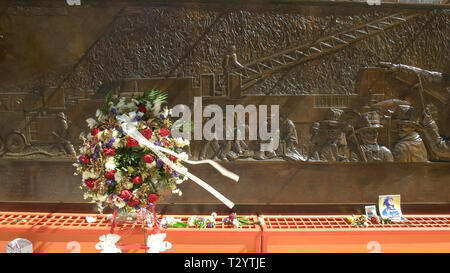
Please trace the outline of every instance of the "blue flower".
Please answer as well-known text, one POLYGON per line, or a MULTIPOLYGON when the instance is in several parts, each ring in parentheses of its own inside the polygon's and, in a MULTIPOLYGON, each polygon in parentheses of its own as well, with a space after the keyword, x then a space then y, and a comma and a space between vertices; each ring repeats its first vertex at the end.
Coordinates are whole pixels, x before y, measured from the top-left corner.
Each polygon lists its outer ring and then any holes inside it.
POLYGON ((116 115, 117 114, 117 110, 115 108, 111 108, 110 111, 112 114, 116 115))
POLYGON ((106 145, 107 147, 111 147, 115 141, 115 138, 114 137, 110 137, 108 140, 106 145))
POLYGON ((161 146, 161 142, 157 140, 154 142, 154 145, 159 146, 161 146))
POLYGON ((178 172, 174 171, 172 173, 173 178, 174 177, 178 177, 179 176, 178 172))
POLYGON ((106 181, 108 185, 113 186, 115 185, 115 181, 116 180, 112 179, 113 180, 107 179, 107 181, 106 181))
POLYGON ((119 136, 120 138, 124 136, 124 134, 123 130, 120 126, 116 126, 115 129, 121 134, 119 136))
POLYGON ((166 117, 162 114, 160 114, 159 118, 162 120, 166 120, 166 117))
POLYGON ((160 168, 161 167, 164 165, 163 161, 158 158, 156 163, 156 167, 160 168))

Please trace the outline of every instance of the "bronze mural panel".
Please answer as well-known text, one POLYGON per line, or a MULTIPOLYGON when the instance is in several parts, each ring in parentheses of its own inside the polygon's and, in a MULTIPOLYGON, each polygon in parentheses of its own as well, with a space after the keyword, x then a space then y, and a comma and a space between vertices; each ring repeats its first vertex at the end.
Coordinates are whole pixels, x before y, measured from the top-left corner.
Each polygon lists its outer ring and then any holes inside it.
MULTIPOLYGON (((114 91, 115 96, 129 98, 153 88, 163 89, 169 93, 169 105, 185 104, 192 107, 195 97, 201 97, 204 105, 280 105, 280 146, 274 151, 260 151, 259 141, 196 140, 191 142, 190 156, 194 159, 206 158, 218 160, 241 177, 240 183, 231 185, 206 167, 190 166, 191 170, 231 197, 237 205, 353 204, 374 203, 378 194, 401 194, 404 202, 414 204, 450 204, 450 188, 446 185, 450 177, 450 54, 450 12, 448 5, 423 5, 385 4, 370 6, 364 3, 332 3, 326 7, 322 3, 266 4, 264 0, 245 5, 177 1, 171 4, 131 1, 94 1, 77 6, 69 6, 64 3, 6 1, 0 5, 0 159, 0 202, 55 202, 72 203, 85 202, 79 186, 82 179, 73 175, 73 167, 80 143, 79 134, 88 130, 85 120, 94 116, 108 91, 114 91)), ((185 184, 184 196, 166 198, 166 204, 219 204, 194 184, 185 184)))

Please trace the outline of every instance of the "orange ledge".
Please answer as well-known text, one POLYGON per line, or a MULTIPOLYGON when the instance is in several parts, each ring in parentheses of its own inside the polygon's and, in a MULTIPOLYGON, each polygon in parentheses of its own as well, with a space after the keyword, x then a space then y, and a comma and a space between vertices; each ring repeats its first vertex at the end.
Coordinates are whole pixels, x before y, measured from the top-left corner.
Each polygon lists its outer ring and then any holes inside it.
MULTIPOLYGON (((365 228, 352 226, 346 222, 346 216, 275 216, 267 215, 261 217, 264 221, 263 225, 242 226, 239 230, 228 225, 218 224, 213 228, 198 229, 194 227, 182 228, 169 228, 162 231, 167 233, 166 240, 172 243, 173 247, 168 252, 176 252, 193 253, 197 252, 210 253, 225 252, 229 253, 292 252, 298 253, 305 252, 355 252, 359 253, 372 252, 450 252, 450 215, 406 215, 407 221, 401 224, 371 225, 365 228)), ((35 253, 68 253, 72 252, 99 253, 95 246, 100 235, 109 233, 111 226, 105 215, 94 214, 44 213, 30 213, 0 212, 0 252, 5 252, 7 243, 16 238, 25 238, 32 241, 35 253), (98 220, 94 223, 86 222, 86 216, 94 217, 98 220)), ((118 224, 115 231, 122 237, 118 245, 129 245, 146 244, 145 240, 152 230, 151 228, 142 229, 142 224, 134 223, 118 224)), ((122 249, 126 253, 145 253, 144 249, 122 249)), ((184 215, 172 215, 186 223, 190 216, 184 215)), ((245 216, 256 222, 257 216, 245 216)), ((221 222, 225 216, 218 216, 217 220, 221 222)))
POLYGON ((289 252, 298 253, 306 252, 311 253, 325 252, 330 253, 365 253, 370 252, 399 253, 450 252, 450 215, 405 215, 406 221, 402 224, 398 223, 369 225, 369 227, 355 227, 347 223, 345 216, 273 216, 265 215, 264 219, 262 243, 262 252, 272 252, 285 253, 289 252))
MULTIPOLYGON (((100 235, 109 233, 111 226, 105 215, 94 214, 44 213, 32 213, 0 212, 0 252, 6 252, 6 244, 16 238, 25 238, 33 242, 34 253, 69 253, 73 252, 92 253, 98 253, 101 251, 94 248, 100 235), (93 223, 87 223, 86 216, 94 217, 98 220, 93 223)), ((192 253, 196 252, 211 253, 225 252, 232 253, 240 253, 244 252, 261 253, 261 229, 258 225, 247 226, 237 229, 227 225, 220 224, 212 228, 199 229, 194 227, 184 228, 170 228, 161 231, 167 233, 166 241, 172 242, 173 247, 168 252, 179 252, 192 253)), ((144 228, 138 223, 124 223, 118 225, 114 231, 122 237, 117 245, 129 245, 146 244, 146 238, 152 230, 151 228, 144 228)), ((123 249, 123 253, 145 253, 144 249, 123 249)), ((182 216, 174 215, 173 217, 182 219, 186 223, 190 216, 182 216)), ((221 221, 227 216, 217 216, 216 221, 221 221)), ((251 220, 256 221, 256 216, 248 216, 251 220)))

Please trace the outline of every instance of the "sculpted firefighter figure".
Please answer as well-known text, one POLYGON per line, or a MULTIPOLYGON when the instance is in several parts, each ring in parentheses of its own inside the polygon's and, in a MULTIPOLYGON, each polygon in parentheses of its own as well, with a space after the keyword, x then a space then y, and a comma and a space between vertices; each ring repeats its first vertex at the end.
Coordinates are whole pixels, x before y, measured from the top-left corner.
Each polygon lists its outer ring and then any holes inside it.
POLYGON ((236 49, 236 48, 233 44, 229 49, 223 60, 222 65, 224 78, 222 82, 222 86, 224 86, 226 91, 228 88, 227 84, 228 82, 228 78, 233 69, 239 68, 243 68, 244 66, 238 62, 237 58, 236 49))
POLYGON ((321 161, 336 162, 345 162, 349 161, 349 157, 350 153, 347 144, 345 136, 342 131, 341 127, 340 118, 344 111, 335 108, 331 108, 328 113, 326 119, 322 121, 320 126, 324 128, 326 135, 326 140, 320 151, 319 157, 321 161))
POLYGON ((278 149, 277 154, 287 160, 302 161, 306 161, 306 157, 299 151, 297 147, 298 143, 298 138, 296 128, 294 123, 288 118, 286 114, 280 114, 280 144, 278 149))
POLYGON ((429 152, 430 160, 441 161, 450 161, 450 141, 446 140, 440 135, 438 127, 429 110, 425 110, 423 116, 421 123, 423 127, 423 134, 424 140, 429 152))
POLYGON ((402 162, 427 162, 428 160, 426 148, 423 141, 418 132, 420 127, 417 121, 418 116, 414 108, 409 105, 399 105, 393 115, 393 120, 397 125, 397 131, 399 138, 392 151, 395 161, 402 162))
POLYGON ((321 147, 321 143, 320 124, 319 122, 313 122, 311 125, 310 129, 309 148, 309 152, 308 161, 318 161, 319 159, 319 152, 321 147))
POLYGON ((65 153, 66 155, 76 157, 76 153, 73 145, 70 140, 69 126, 68 122, 67 117, 64 112, 60 112, 57 114, 58 122, 58 131, 56 132, 54 131, 51 133, 57 137, 59 141, 58 146, 59 146, 61 151, 65 153))
POLYGON ((383 127, 380 122, 380 115, 376 111, 372 111, 362 115, 358 124, 358 128, 356 129, 356 133, 360 142, 358 143, 359 147, 355 147, 351 152, 350 161, 377 162, 393 162, 393 156, 390 150, 384 146, 378 144, 378 130, 383 127))

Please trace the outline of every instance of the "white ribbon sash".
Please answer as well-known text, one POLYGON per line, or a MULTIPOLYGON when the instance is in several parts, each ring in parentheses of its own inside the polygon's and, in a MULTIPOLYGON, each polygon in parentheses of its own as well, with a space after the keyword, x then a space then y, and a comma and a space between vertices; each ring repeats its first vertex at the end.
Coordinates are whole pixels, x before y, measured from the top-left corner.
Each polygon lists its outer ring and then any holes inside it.
POLYGON ((129 136, 135 139, 140 143, 144 145, 154 152, 162 161, 172 169, 183 175, 187 177, 209 192, 223 203, 230 209, 234 207, 234 203, 229 200, 201 179, 175 164, 162 153, 163 152, 167 153, 174 156, 183 161, 189 164, 201 164, 208 163, 216 169, 223 175, 237 182, 239 180, 239 176, 227 170, 217 163, 211 160, 193 161, 181 158, 182 156, 166 148, 157 146, 153 144, 149 141, 136 129, 137 123, 131 118, 125 114, 122 115, 117 117, 119 121, 124 132, 129 136))

